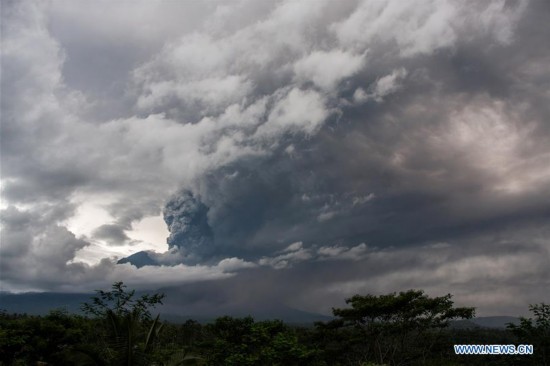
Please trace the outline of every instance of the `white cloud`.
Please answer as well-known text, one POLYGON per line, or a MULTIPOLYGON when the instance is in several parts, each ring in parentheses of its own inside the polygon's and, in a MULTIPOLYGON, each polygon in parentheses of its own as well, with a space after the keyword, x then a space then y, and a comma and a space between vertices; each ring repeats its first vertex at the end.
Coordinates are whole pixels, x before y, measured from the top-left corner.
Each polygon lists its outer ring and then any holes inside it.
POLYGON ((317 216, 317 220, 320 222, 322 222, 330 220, 335 217, 338 213, 338 211, 324 211, 326 212, 322 212, 317 216))
POLYGON ((311 259, 313 256, 310 249, 306 249, 302 248, 302 243, 298 242, 290 245, 284 252, 285 253, 272 257, 262 257, 257 263, 261 266, 270 266, 276 269, 281 269, 289 267, 296 263, 302 262, 311 259), (292 250, 288 248, 293 247, 292 250))
POLYGON ((511 42, 514 36, 514 30, 520 17, 525 10, 528 4, 528 1, 520 1, 511 6, 504 0, 490 2, 478 16, 481 24, 469 23, 469 25, 473 25, 474 27, 490 33, 502 44, 507 44, 511 42))
POLYGON ((255 135, 255 139, 276 139, 286 132, 295 133, 304 133, 310 135, 316 133, 330 113, 325 106, 324 99, 319 93, 310 90, 304 91, 293 87, 288 93, 284 93, 272 109, 265 124, 259 127, 255 135))
POLYGON ((358 245, 350 248, 342 246, 325 246, 321 247, 317 250, 317 254, 319 255, 318 259, 321 260, 335 259, 342 260, 354 260, 354 261, 363 259, 368 253, 368 247, 364 242, 358 245))
POLYGON ((399 81, 407 76, 407 72, 404 68, 400 68, 392 71, 392 73, 381 78, 377 81, 373 92, 375 101, 380 101, 383 97, 389 94, 394 92, 400 88, 399 81))
POLYGON ((377 43, 393 44, 397 46, 395 51, 403 57, 410 57, 420 54, 429 54, 441 48, 454 46, 459 38, 486 34, 494 38, 501 43, 509 42, 516 24, 526 5, 524 1, 509 7, 505 5, 505 1, 496 1, 461 7, 455 2, 444 0, 431 0, 420 3, 406 2, 398 0, 388 1, 362 1, 353 13, 343 21, 331 25, 332 30, 342 44, 358 51, 364 50, 377 43))
POLYGON ((291 252, 296 251, 302 249, 303 245, 304 244, 300 241, 301 242, 297 242, 290 244, 286 249, 285 247, 284 252, 291 252))
POLYGON ((359 196, 353 197, 352 204, 354 206, 358 205, 362 205, 376 198, 376 195, 373 193, 371 193, 365 196, 359 196))
POLYGON ((254 263, 250 262, 248 262, 240 258, 233 257, 231 258, 226 258, 220 261, 217 266, 221 269, 226 272, 232 272, 241 269, 248 268, 252 268, 258 266, 254 263))
POLYGON ((407 72, 404 68, 400 68, 394 70, 389 74, 382 77, 376 81, 373 85, 369 87, 369 91, 367 92, 361 88, 356 89, 353 95, 353 101, 358 104, 364 103, 370 100, 373 100, 377 102, 382 102, 385 96, 397 92, 402 86, 400 81, 407 76, 407 72))
POLYGON ((329 92, 334 90, 342 80, 351 76, 358 72, 365 65, 364 55, 356 55, 340 50, 333 50, 328 52, 320 51, 315 51, 294 63, 294 71, 296 79, 300 81, 311 81, 320 88, 329 92))
POLYGON ((325 246, 319 247, 315 245, 305 248, 302 242, 295 242, 280 252, 282 254, 270 257, 268 256, 262 257, 257 263, 261 266, 270 266, 276 269, 282 269, 290 267, 298 263, 305 261, 348 260, 357 261, 365 258, 369 251, 368 246, 364 243, 351 247, 341 245, 325 246))
POLYGON ((456 39, 456 35, 453 25, 453 21, 458 18, 458 7, 449 1, 429 1, 420 4, 416 3, 397 1, 363 1, 351 15, 343 21, 332 26, 334 32, 342 43, 357 49, 365 49, 371 44, 377 41, 396 43, 400 53, 404 56, 409 56, 419 53, 429 53, 438 48, 452 45, 456 39))

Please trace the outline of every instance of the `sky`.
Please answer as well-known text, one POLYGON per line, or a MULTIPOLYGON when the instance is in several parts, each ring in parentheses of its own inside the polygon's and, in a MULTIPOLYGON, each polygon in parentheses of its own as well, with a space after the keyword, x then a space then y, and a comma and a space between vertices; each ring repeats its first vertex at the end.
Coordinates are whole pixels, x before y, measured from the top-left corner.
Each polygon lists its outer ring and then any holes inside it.
POLYGON ((436 297, 451 293, 456 304, 477 307, 479 315, 526 314, 528 304, 550 301, 550 14, 550 3, 545 0, 465 2, 430 0, 420 2, 351 0, 260 1, 150 1, 2 1, 1 118, 1 201, 0 290, 12 292, 42 291, 86 292, 121 281, 137 289, 180 288, 194 304, 231 304, 247 299, 277 301, 293 308, 326 314, 353 294, 380 294, 416 288, 436 297))

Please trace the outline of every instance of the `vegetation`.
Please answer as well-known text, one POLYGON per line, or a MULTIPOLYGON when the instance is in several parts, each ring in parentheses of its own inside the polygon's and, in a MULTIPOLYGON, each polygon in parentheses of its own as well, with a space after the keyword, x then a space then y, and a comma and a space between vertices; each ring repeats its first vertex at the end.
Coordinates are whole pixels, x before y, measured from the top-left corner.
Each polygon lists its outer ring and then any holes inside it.
POLYGON ((162 304, 163 294, 144 295, 138 299, 134 299, 135 290, 126 293, 125 286, 121 281, 113 284, 112 291, 106 292, 98 290, 98 296, 92 298, 92 303, 83 303, 82 310, 87 314, 92 315, 103 322, 104 333, 103 337, 99 337, 103 342, 95 347, 75 347, 71 360, 76 363, 95 365, 150 365, 153 359, 153 345, 164 325, 159 322, 159 315, 151 322, 150 308, 154 308, 157 304, 162 304))
POLYGON ((535 317, 536 318, 520 318, 520 325, 509 324, 508 327, 517 338, 520 343, 525 344, 532 344, 536 350, 534 359, 538 365, 550 365, 550 304, 541 303, 541 304, 530 305, 529 308, 535 317))
POLYGON ((534 318, 522 318, 519 325, 509 325, 507 329, 488 329, 472 327, 464 329, 449 327, 450 321, 456 319, 468 319, 474 316, 474 309, 454 307, 450 295, 432 298, 421 291, 414 290, 378 296, 370 295, 363 296, 357 295, 347 300, 348 308, 333 309, 335 320, 310 327, 299 327, 286 324, 279 320, 257 321, 250 317, 242 318, 222 317, 209 324, 201 324, 191 320, 183 324, 164 323, 150 313, 165 297, 161 294, 136 296, 134 291, 128 291, 122 282, 114 283, 110 291, 97 291, 97 295, 82 307, 86 316, 75 315, 61 309, 55 309, 45 316, 36 316, 0 313, 0 365, 252 365, 272 366, 285 365, 343 366, 414 365, 547 365, 550 346, 550 305, 540 304, 530 306, 534 318), (534 344, 535 354, 531 356, 462 356, 454 354, 453 344, 534 344))
POLYGON ((409 364, 420 361, 426 361, 437 340, 442 335, 440 330, 448 326, 450 320, 459 319, 471 319, 474 315, 474 308, 454 308, 450 294, 442 297, 430 298, 421 291, 409 290, 410 291, 378 296, 369 295, 363 296, 357 295, 345 301, 352 306, 346 309, 333 309, 333 315, 340 317, 339 321, 356 327, 361 337, 364 351, 369 359, 374 357, 375 361, 381 364, 409 364), (417 342, 420 338, 423 342, 417 342))

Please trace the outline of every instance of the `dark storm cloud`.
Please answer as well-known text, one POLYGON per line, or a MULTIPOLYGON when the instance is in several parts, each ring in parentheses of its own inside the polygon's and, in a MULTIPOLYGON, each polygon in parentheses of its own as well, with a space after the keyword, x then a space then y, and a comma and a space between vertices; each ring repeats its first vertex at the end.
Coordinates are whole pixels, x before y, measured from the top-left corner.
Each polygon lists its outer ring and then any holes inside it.
POLYGON ((51 286, 68 271, 78 273, 84 269, 82 265, 77 263, 67 265, 67 262, 73 259, 76 251, 90 245, 87 241, 80 239, 60 224, 60 220, 72 214, 74 207, 66 203, 58 202, 54 204, 36 205, 32 210, 21 210, 11 205, 1 211, 2 243, 1 249, 0 266, 2 270, 2 280, 14 285, 28 286, 32 289, 40 288, 32 278, 41 278, 51 286))
MULTIPOLYGON (((220 232, 224 244, 236 247, 230 254, 244 255, 245 251, 275 244, 280 247, 299 239, 309 244, 337 242, 355 243, 364 240, 382 246, 418 245, 430 240, 442 241, 532 222, 544 222, 548 217, 550 205, 546 197, 548 166, 548 134, 539 135, 535 132, 546 127, 541 115, 525 122, 524 115, 532 114, 530 106, 540 95, 540 85, 544 80, 517 79, 526 65, 505 58, 504 54, 520 54, 526 43, 533 49, 544 49, 544 37, 529 37, 541 24, 528 23, 526 14, 517 27, 525 33, 514 33, 514 42, 503 45, 494 44, 491 50, 479 51, 486 38, 458 40, 453 50, 400 59, 379 66, 375 58, 368 68, 353 79, 357 85, 348 87, 354 91, 361 80, 369 80, 369 75, 389 75, 399 66, 408 70, 403 89, 380 104, 374 101, 344 109, 342 117, 309 141, 287 141, 291 154, 281 150, 270 158, 259 161, 239 163, 211 175, 203 189, 205 200, 210 203, 212 226, 215 233, 220 232), (532 83, 530 91, 523 89, 532 83)), ((538 3, 526 11, 542 11, 538 3)), ((371 76, 370 84, 377 81, 371 76)))
POLYGON ((205 285, 205 298, 217 299, 215 290, 227 285, 219 304, 230 302, 252 290, 270 300, 269 288, 290 305, 319 311, 353 293, 363 291, 383 292, 421 286, 436 293, 456 292, 462 301, 478 302, 488 309, 520 309, 517 298, 533 299, 547 284, 548 245, 550 129, 548 23, 550 7, 545 1, 514 3, 498 1, 465 5, 447 1, 430 1, 419 5, 400 1, 286 2, 259 3, 244 1, 233 4, 181 5, 139 2, 130 7, 111 5, 84 12, 76 6, 47 6, 32 2, 13 3, 3 12, 2 109, 2 194, 8 206, 1 239, 9 238, 8 254, 18 250, 43 264, 43 272, 21 276, 14 266, 1 268, 12 288, 77 289, 121 275, 139 286, 227 278, 205 285), (98 241, 126 243, 135 222, 163 212, 170 232, 168 252, 143 251, 152 261, 174 267, 115 265, 114 253, 98 241), (86 203, 99 205, 108 215, 89 237, 69 232, 67 223, 86 203), (83 248, 105 251, 102 263, 87 265, 74 260, 76 251, 83 248), (46 220, 38 218, 58 205, 68 210, 46 220), (46 241, 57 258, 42 255, 46 241), (197 266, 183 265, 185 256, 196 258, 197 266), (178 21, 180 12, 191 21, 178 21))
POLYGON ((107 240, 109 242, 119 243, 123 243, 131 239, 124 233, 125 228, 115 224, 106 224, 96 228, 93 232, 93 236, 94 238, 107 240))
MULTIPOLYGON (((452 293, 458 304, 466 306, 473 305, 478 307, 477 315, 504 314, 525 314, 527 309, 525 304, 540 301, 540 285, 549 285, 544 280, 536 286, 530 279, 534 276, 548 277, 547 251, 532 243, 527 243, 521 238, 524 233, 505 232, 502 236, 507 239, 496 239, 489 237, 476 237, 476 241, 465 240, 452 243, 436 243, 420 247, 395 250, 382 250, 370 249, 362 259, 357 261, 341 260, 308 261, 282 270, 273 271, 266 267, 254 268, 239 272, 236 276, 220 281, 198 284, 191 284, 163 290, 168 294, 167 303, 169 311, 194 315, 219 314, 245 309, 254 313, 261 313, 269 304, 275 308, 287 307, 330 315, 331 306, 344 306, 344 299, 358 293, 372 293, 379 294, 411 288, 424 288, 432 297, 452 293)), ((547 234, 539 233, 535 236, 541 239, 547 234)))
POLYGON ((163 212, 164 219, 170 232, 167 242, 170 248, 176 248, 192 256, 197 255, 199 260, 206 252, 207 256, 212 250, 212 231, 207 219, 208 208, 197 197, 196 199, 191 192, 187 191, 179 194, 168 202, 163 212))

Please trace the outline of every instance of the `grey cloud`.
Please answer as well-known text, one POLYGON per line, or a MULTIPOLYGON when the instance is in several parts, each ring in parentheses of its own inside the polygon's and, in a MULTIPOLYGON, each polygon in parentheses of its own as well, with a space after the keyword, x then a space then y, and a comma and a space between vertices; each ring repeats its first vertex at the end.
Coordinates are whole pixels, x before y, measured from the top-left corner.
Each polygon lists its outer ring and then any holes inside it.
POLYGON ((67 217, 70 210, 63 209, 60 204, 35 206, 32 211, 18 209, 12 206, 2 210, 2 245, 0 249, 0 266, 2 270, 2 280, 9 284, 16 285, 28 284, 28 281, 34 282, 31 288, 40 287, 33 279, 40 279, 37 281, 51 281, 55 282, 62 278, 65 269, 72 266, 76 270, 82 269, 79 264, 66 264, 74 258, 76 251, 90 244, 86 241, 77 237, 60 224, 63 217, 67 217))
POLYGON ((331 307, 344 305, 344 299, 358 293, 382 294, 391 289, 397 291, 412 288, 424 288, 432 297, 452 293, 456 302, 463 306, 477 306, 477 315, 506 314, 526 314, 528 303, 540 301, 547 295, 541 295, 540 286, 546 286, 548 281, 539 279, 548 277, 548 247, 544 237, 547 227, 528 242, 521 238, 526 233, 530 233, 532 228, 526 226, 525 230, 513 230, 499 233, 505 238, 477 237, 475 242, 464 240, 448 243, 430 243, 414 248, 386 249, 372 249, 365 251, 354 261, 302 261, 275 271, 265 267, 249 268, 227 279, 194 285, 190 284, 164 290, 169 294, 167 305, 185 314, 201 313, 207 309, 213 314, 222 314, 240 307, 248 307, 260 311, 269 303, 330 315, 331 307))
POLYGON ((356 89, 353 95, 353 101, 357 103, 363 103, 373 99, 378 102, 382 102, 384 97, 397 91, 401 87, 400 80, 406 77, 407 71, 403 68, 393 70, 390 74, 382 77, 369 87, 370 91, 367 92, 361 88, 356 89))
POLYGON ((98 7, 86 1, 77 1, 71 3, 53 2, 47 4, 46 11, 50 19, 48 26, 50 32, 63 48, 66 57, 63 66, 64 81, 70 88, 83 92, 90 103, 84 116, 91 122, 100 123, 113 118, 131 117, 134 113, 132 107, 134 102, 133 95, 128 91, 127 81, 132 69, 149 59, 151 54, 158 52, 166 40, 175 39, 201 26, 207 16, 216 6, 215 2, 203 3, 183 4, 175 2, 161 4, 157 2, 135 1, 130 8, 124 3, 105 3, 98 7))
POLYGON ((190 256, 200 256, 211 254, 214 248, 212 248, 212 231, 208 221, 208 207, 202 203, 199 199, 193 196, 191 192, 187 191, 180 194, 170 200, 167 204, 164 210, 164 219, 170 232, 170 235, 167 240, 170 248, 177 248, 190 256))
POLYGON ((125 232, 125 228, 115 224, 105 224, 97 228, 93 231, 92 236, 97 239, 103 239, 109 242, 117 243, 118 244, 130 241, 130 239, 125 232))

